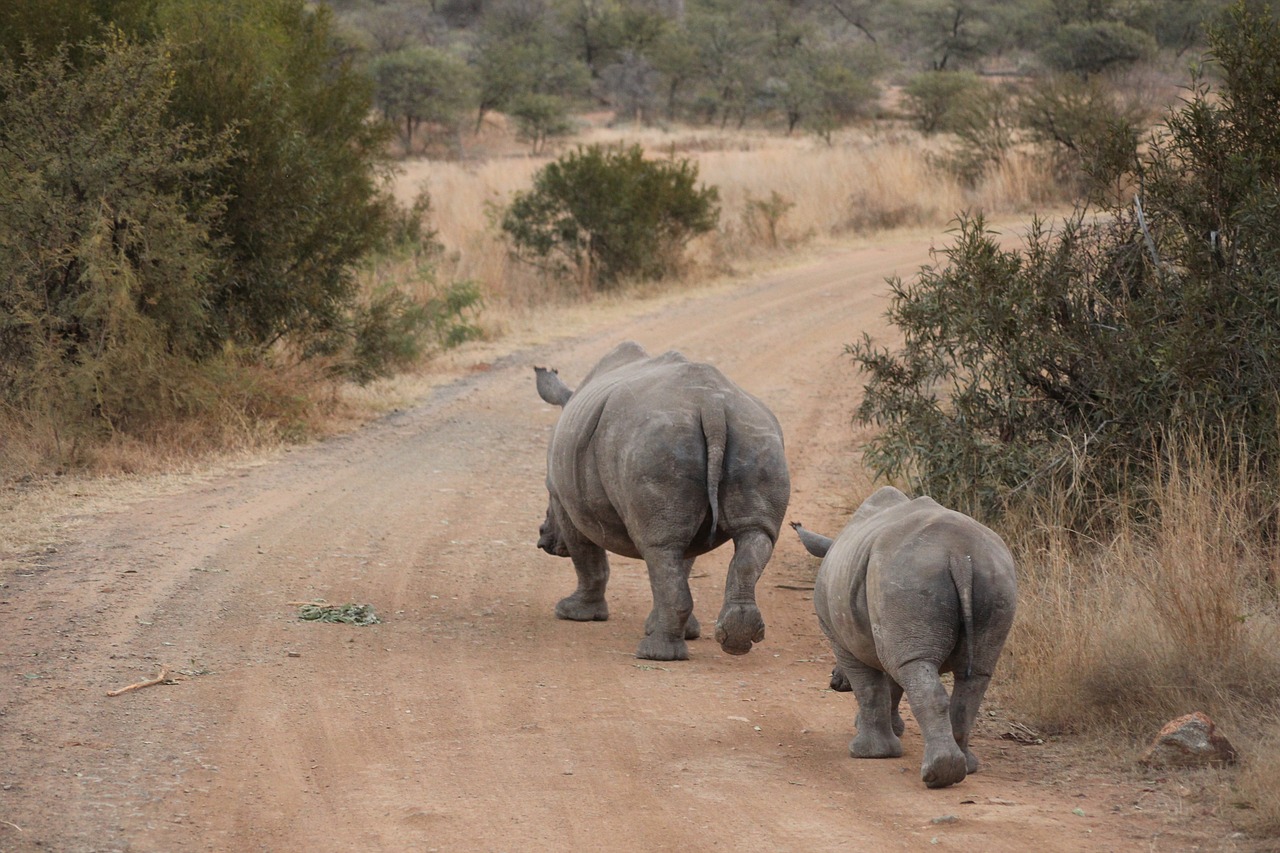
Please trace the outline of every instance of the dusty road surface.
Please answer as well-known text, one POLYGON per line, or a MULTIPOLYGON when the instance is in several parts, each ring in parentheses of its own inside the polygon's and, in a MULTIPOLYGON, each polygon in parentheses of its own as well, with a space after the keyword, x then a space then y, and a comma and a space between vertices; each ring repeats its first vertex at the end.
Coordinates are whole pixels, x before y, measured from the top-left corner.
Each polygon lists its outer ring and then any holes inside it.
MULTIPOLYGON (((554 619, 553 604, 574 587, 571 565, 534 548, 545 506, 544 447, 558 411, 537 399, 531 366, 552 365, 574 386, 599 355, 624 338, 712 362, 773 407, 784 425, 793 482, 790 518, 833 534, 868 488, 850 422, 859 387, 841 347, 865 330, 882 333, 887 274, 910 274, 927 259, 928 240, 899 238, 871 248, 836 250, 808 265, 724 288, 604 314, 592 328, 468 365, 421 404, 348 435, 75 520, 55 549, 5 555, 0 626, 0 851, 690 851, 958 850, 991 851, 1245 850, 1246 841, 1175 794, 1176 780, 1144 781, 1135 774, 1061 769, 1052 750, 1006 740, 1000 716, 984 717, 975 739, 984 770, 949 790, 929 791, 920 783, 921 739, 909 718, 902 759, 858 762, 846 755, 855 713, 853 697, 826 689, 832 659, 813 616, 810 587, 816 567, 787 528, 757 592, 768 637, 746 657, 727 657, 710 638, 691 642, 689 661, 658 664, 633 658, 651 600, 642 563, 614 558, 608 623, 578 624, 554 619), (370 603, 384 621, 367 627, 299 621, 298 602, 370 603), (172 682, 108 697, 107 692, 153 677, 165 666, 172 682)), ((694 566, 695 611, 708 627, 718 613, 730 547, 694 566)))

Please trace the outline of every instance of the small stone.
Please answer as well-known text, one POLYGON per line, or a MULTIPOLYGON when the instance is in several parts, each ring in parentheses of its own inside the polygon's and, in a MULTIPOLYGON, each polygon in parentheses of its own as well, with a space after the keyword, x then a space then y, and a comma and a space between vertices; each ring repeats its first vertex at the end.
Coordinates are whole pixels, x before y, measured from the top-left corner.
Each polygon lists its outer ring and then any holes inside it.
POLYGON ((1140 761, 1144 765, 1150 767, 1196 767, 1214 764, 1233 764, 1238 760, 1236 751, 1226 738, 1217 732, 1215 723, 1203 712, 1194 712, 1171 721, 1164 726, 1140 761))

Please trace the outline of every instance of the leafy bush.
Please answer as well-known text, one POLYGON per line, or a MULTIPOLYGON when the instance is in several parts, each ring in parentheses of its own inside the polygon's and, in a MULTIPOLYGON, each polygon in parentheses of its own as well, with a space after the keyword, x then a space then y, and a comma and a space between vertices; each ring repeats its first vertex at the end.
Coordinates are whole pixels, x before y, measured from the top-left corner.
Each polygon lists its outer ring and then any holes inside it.
POLYGON ((159 5, 158 19, 173 44, 171 52, 177 72, 171 111, 180 120, 211 132, 234 132, 234 156, 217 171, 208 189, 227 206, 214 231, 224 249, 221 282, 209 303, 221 333, 243 347, 262 348, 284 339, 305 347, 308 338, 341 326, 353 298, 356 263, 384 240, 392 200, 384 193, 386 125, 370 122, 371 81, 355 73, 340 58, 326 7, 310 10, 304 0, 190 0, 159 5))
POLYGON ((43 410, 56 422, 93 424, 107 430, 130 429, 154 417, 170 416, 196 406, 195 363, 217 351, 219 340, 210 305, 221 269, 219 240, 212 233, 224 210, 217 195, 201 191, 230 160, 229 137, 170 122, 167 112, 173 95, 172 69, 161 46, 142 46, 118 39, 80 48, 87 69, 74 69, 67 46, 42 61, 30 57, 23 67, 0 58, 0 231, 0 399, 18 408, 43 410))
POLYGON ((1116 21, 1068 23, 1055 33, 1041 51, 1042 58, 1048 67, 1056 71, 1073 73, 1087 76, 1130 66, 1152 54, 1155 49, 1155 40, 1150 34, 1116 21))
POLYGON ((715 227, 719 215, 717 189, 696 186, 698 167, 687 160, 647 161, 639 144, 623 150, 594 145, 569 153, 538 171, 531 190, 516 195, 500 224, 512 243, 517 257, 561 274, 573 274, 588 288, 611 284, 624 276, 661 277, 673 271, 688 240, 715 227))
POLYGON ((940 164, 967 185, 974 186, 992 169, 1004 162, 1015 143, 1016 119, 1013 94, 1001 85, 983 85, 969 91, 947 113, 947 126, 957 141, 952 151, 940 159, 940 164))
POLYGON ((393 286, 385 286, 372 296, 367 305, 357 308, 353 318, 353 347, 346 373, 357 382, 364 383, 389 375, 418 361, 431 349, 450 349, 480 336, 481 332, 472 315, 483 305, 480 291, 472 281, 450 283, 424 302, 417 301, 393 286))
MULTIPOLYGON (((1280 21, 1236 7, 1230 25, 1213 30, 1210 41, 1225 82, 1216 97, 1200 84, 1133 168, 1141 206, 1103 201, 1102 218, 1087 220, 1083 209, 1056 231, 1035 225, 1023 250, 1004 250, 979 216, 961 218, 957 242, 942 252, 947 264, 925 267, 910 285, 894 278, 890 319, 903 331, 904 347, 894 354, 865 338, 847 349, 870 377, 858 418, 884 426, 866 456, 882 476, 899 477, 955 506, 985 515, 1026 494, 1056 492, 1069 496, 1071 521, 1088 525, 1104 498, 1127 492, 1137 501, 1169 436, 1189 432, 1227 465, 1246 461, 1273 476, 1280 457, 1280 398, 1275 389, 1275 366, 1280 359, 1280 89, 1280 21)), ((1276 495, 1258 495, 1264 508, 1276 495)))
POLYGON ((508 111, 515 123, 519 141, 530 143, 532 154, 541 154, 550 139, 569 135, 576 127, 569 115, 568 105, 562 97, 548 94, 526 93, 512 98, 508 111))
POLYGON ((1125 178, 1133 172, 1141 127, 1148 126, 1148 110, 1093 78, 1083 79, 1074 75, 1060 75, 1041 79, 1033 84, 1019 106, 1019 125, 1029 131, 1032 140, 1048 149, 1058 181, 1083 193, 1117 192, 1130 186, 1125 178))
POLYGON ((442 286, 437 283, 437 262, 444 249, 430 223, 431 197, 423 190, 408 207, 397 207, 392 216, 391 239, 370 261, 365 294, 352 312, 349 328, 335 330, 322 344, 348 377, 363 384, 411 366, 433 350, 446 350, 479 337, 482 332, 475 319, 484 305, 478 285, 470 281, 459 281, 442 286))
POLYGON ((910 79, 903 89, 905 111, 925 134, 954 131, 956 127, 955 116, 968 100, 977 96, 986 86, 978 76, 971 72, 932 71, 919 74, 910 79))
POLYGON ((399 50, 376 57, 370 64, 370 72, 374 82, 375 101, 388 121, 400 123, 401 137, 407 153, 412 153, 416 131, 424 124, 431 126, 438 134, 456 139, 464 112, 472 108, 474 102, 472 72, 463 62, 444 51, 428 47, 419 47, 399 50))

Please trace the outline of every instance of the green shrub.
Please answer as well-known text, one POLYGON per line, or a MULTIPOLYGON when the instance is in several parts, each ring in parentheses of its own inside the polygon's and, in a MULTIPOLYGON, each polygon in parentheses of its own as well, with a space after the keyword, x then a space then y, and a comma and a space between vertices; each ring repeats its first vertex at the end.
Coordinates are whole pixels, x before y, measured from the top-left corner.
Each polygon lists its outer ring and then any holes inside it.
POLYGON ((81 46, 84 68, 73 67, 69 47, 20 66, 0 58, 0 241, 0 398, 17 408, 42 410, 56 421, 113 431, 130 429, 156 417, 172 416, 197 406, 201 391, 193 376, 196 363, 220 350, 211 304, 221 270, 220 243, 213 232, 224 210, 218 196, 203 191, 230 159, 229 137, 170 122, 168 112, 173 94, 173 72, 163 45, 145 46, 117 40, 81 46))
POLYGON ((1094 78, 1085 79, 1074 75, 1059 75, 1040 79, 1032 85, 1019 106, 1019 125, 1028 131, 1032 141, 1046 149, 1060 184, 1084 194, 1104 192, 1114 194, 1127 187, 1135 165, 1140 129, 1149 125, 1147 110, 1094 78))
MULTIPOLYGON (((956 242, 942 253, 947 263, 926 267, 912 284, 894 278, 890 319, 904 334, 903 348, 892 353, 865 338, 848 349, 870 378, 858 418, 884 426, 866 455, 881 475, 899 477, 953 505, 986 515, 1027 494, 1057 492, 1069 496, 1071 523, 1089 524, 1106 499, 1127 491, 1138 502, 1169 435, 1190 432, 1228 466, 1244 461, 1273 476, 1280 458, 1280 397, 1274 383, 1280 361, 1280 96, 1280 21, 1236 7, 1231 25, 1212 31, 1213 55, 1222 68, 1224 85, 1216 98, 1200 84, 1132 170, 1141 205, 1103 200, 1102 217, 1088 220, 1083 209, 1055 231, 1036 225, 1022 250, 1003 250, 980 217, 962 217, 956 242)), ((1276 495, 1257 496, 1265 509, 1276 495)))
POLYGON ((1086 22, 1070 23, 1057 30, 1040 52, 1044 62, 1051 70, 1088 76, 1131 66, 1155 52, 1155 39, 1149 34, 1117 21, 1086 22))
POLYGON ((308 338, 342 326, 355 295, 354 280, 357 263, 384 240, 392 201, 385 192, 387 126, 369 121, 372 83, 341 60, 327 9, 297 0, 177 0, 159 4, 159 21, 171 40, 176 76, 171 111, 178 120, 211 132, 234 132, 234 156, 216 172, 208 189, 227 206, 214 231, 224 249, 221 285, 209 302, 222 334, 242 346, 262 348, 284 339, 304 348, 308 338))
POLYGON ((622 150, 593 145, 570 153, 540 170, 530 191, 518 193, 500 222, 518 258, 563 274, 572 274, 587 287, 612 284, 624 276, 661 277, 673 272, 689 239, 714 228, 718 220, 717 189, 696 186, 698 167, 687 160, 647 161, 639 144, 622 150))
POLYGON ((910 79, 903 88, 904 108, 907 115, 914 120, 924 134, 955 131, 956 126, 955 118, 958 112, 969 99, 976 97, 986 86, 978 76, 971 72, 933 71, 919 74, 910 79))

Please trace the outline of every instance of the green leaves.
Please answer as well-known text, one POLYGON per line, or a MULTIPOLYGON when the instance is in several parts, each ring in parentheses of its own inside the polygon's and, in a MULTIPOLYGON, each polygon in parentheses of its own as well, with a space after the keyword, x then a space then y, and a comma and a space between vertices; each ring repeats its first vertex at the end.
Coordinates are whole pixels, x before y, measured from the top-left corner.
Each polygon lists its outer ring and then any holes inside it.
POLYGON ((639 145, 624 149, 610 149, 595 144, 570 153, 543 168, 535 178, 533 190, 516 195, 500 225, 511 240, 517 257, 563 275, 573 274, 588 287, 613 283, 623 276, 660 277, 674 271, 685 245, 695 236, 713 229, 718 221, 717 189, 696 187, 697 167, 688 160, 647 161, 639 145))
POLYGON ((200 359, 215 347, 210 301, 216 286, 219 243, 211 232, 223 209, 220 197, 203 190, 231 156, 227 137, 172 123, 167 112, 173 93, 172 69, 162 46, 137 45, 119 38, 84 49, 87 69, 73 68, 67 48, 21 67, 0 62, 0 186, 0 268, 6 272, 0 294, 0 395, 12 401, 41 404, 73 421, 94 420, 111 429, 126 427, 154 407, 181 406, 183 365, 200 359))
POLYGON ((1160 462, 1160 451, 1176 435, 1191 435, 1227 466, 1246 463, 1272 473, 1280 460, 1280 397, 1274 387, 1280 352, 1280 167, 1280 63, 1275 60, 1280 21, 1236 8, 1232 25, 1214 31, 1211 42, 1227 83, 1219 97, 1199 86, 1143 154, 1117 159, 1106 145, 1077 145, 1085 170, 1108 175, 1118 185, 1137 186, 1143 219, 1132 195, 1101 194, 1102 217, 1087 218, 1083 208, 1055 231, 1036 223, 1020 250, 1005 250, 980 217, 961 218, 955 243, 941 253, 945 263, 924 268, 910 284, 894 279, 890 319, 902 332, 903 348, 891 353, 865 338, 847 349, 869 377, 858 419, 883 427, 866 455, 878 472, 968 511, 988 515, 1032 494, 1065 496, 1070 524, 1089 525, 1108 520, 1094 516, 1103 498, 1140 494, 1160 462))

